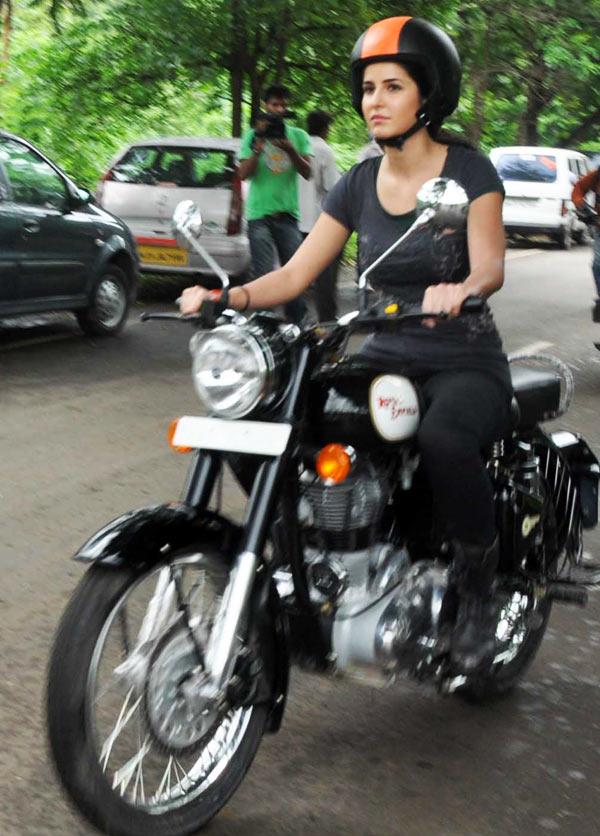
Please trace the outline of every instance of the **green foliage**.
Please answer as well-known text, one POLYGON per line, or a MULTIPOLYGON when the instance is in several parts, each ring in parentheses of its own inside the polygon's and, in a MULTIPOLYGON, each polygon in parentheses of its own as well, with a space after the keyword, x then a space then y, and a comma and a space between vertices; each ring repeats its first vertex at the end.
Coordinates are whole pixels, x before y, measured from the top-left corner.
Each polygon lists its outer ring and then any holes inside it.
MULTIPOLYGON (((246 125, 263 86, 278 79, 291 86, 298 124, 303 125, 305 114, 316 106, 336 114, 331 137, 342 169, 350 166, 367 138, 363 123, 350 107, 348 88, 348 57, 355 39, 372 20, 398 13, 397 2, 361 0, 322 4, 299 0, 109 0, 101 4, 43 0, 34 8, 25 0, 16 0, 8 81, 0 87, 2 127, 27 136, 63 165, 81 183, 90 187, 121 145, 145 135, 230 135, 233 124, 246 125), (58 32, 49 12, 62 24, 58 32)), ((462 101, 449 126, 463 131, 485 148, 535 136, 538 144, 568 144, 600 149, 600 65, 596 57, 600 31, 600 0, 511 0, 509 5, 498 0, 406 0, 401 13, 424 16, 446 29, 456 41, 465 66, 462 101)))

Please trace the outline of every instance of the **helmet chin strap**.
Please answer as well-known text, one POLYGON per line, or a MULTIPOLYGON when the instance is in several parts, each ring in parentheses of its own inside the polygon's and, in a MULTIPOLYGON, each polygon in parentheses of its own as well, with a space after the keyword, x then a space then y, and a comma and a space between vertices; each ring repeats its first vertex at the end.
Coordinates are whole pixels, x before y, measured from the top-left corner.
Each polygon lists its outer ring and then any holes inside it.
POLYGON ((395 148, 401 150, 408 139, 416 133, 430 124, 431 120, 424 110, 420 110, 417 115, 417 119, 413 126, 402 134, 380 140, 376 140, 379 145, 395 148))

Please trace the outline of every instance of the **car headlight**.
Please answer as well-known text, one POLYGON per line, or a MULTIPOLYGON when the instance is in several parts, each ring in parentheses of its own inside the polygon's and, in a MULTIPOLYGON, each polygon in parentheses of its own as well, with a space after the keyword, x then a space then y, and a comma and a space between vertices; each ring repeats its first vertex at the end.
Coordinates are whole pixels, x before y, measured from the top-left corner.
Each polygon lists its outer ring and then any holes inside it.
POLYGON ((244 417, 254 410, 256 406, 274 391, 275 363, 269 342, 260 331, 233 325, 221 325, 209 332, 195 334, 189 346, 193 357, 192 375, 196 392, 211 414, 221 417, 234 419, 244 417))

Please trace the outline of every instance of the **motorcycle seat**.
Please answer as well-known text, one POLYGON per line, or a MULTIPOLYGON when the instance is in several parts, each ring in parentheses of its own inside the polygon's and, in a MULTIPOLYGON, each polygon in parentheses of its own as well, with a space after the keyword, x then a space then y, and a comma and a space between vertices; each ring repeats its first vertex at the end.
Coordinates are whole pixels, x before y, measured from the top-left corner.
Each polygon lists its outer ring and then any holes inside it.
POLYGON ((550 370, 542 370, 512 362, 510 369, 514 394, 512 411, 514 424, 520 427, 531 427, 540 422, 554 418, 559 411, 561 392, 561 378, 559 374, 550 370), (518 421, 515 412, 515 405, 518 411, 518 421))

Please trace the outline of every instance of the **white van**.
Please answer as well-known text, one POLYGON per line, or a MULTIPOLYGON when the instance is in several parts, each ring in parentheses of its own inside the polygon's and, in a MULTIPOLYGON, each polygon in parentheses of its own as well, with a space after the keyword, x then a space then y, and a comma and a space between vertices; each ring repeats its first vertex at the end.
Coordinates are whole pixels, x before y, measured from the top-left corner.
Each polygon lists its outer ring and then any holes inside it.
POLYGON ((557 242, 561 248, 568 249, 574 240, 583 244, 587 239, 586 226, 577 218, 571 198, 573 186, 577 180, 591 169, 590 161, 584 154, 567 149, 530 146, 508 146, 495 148, 490 151, 490 157, 503 182, 506 194, 503 212, 504 225, 508 235, 547 235, 557 242))

